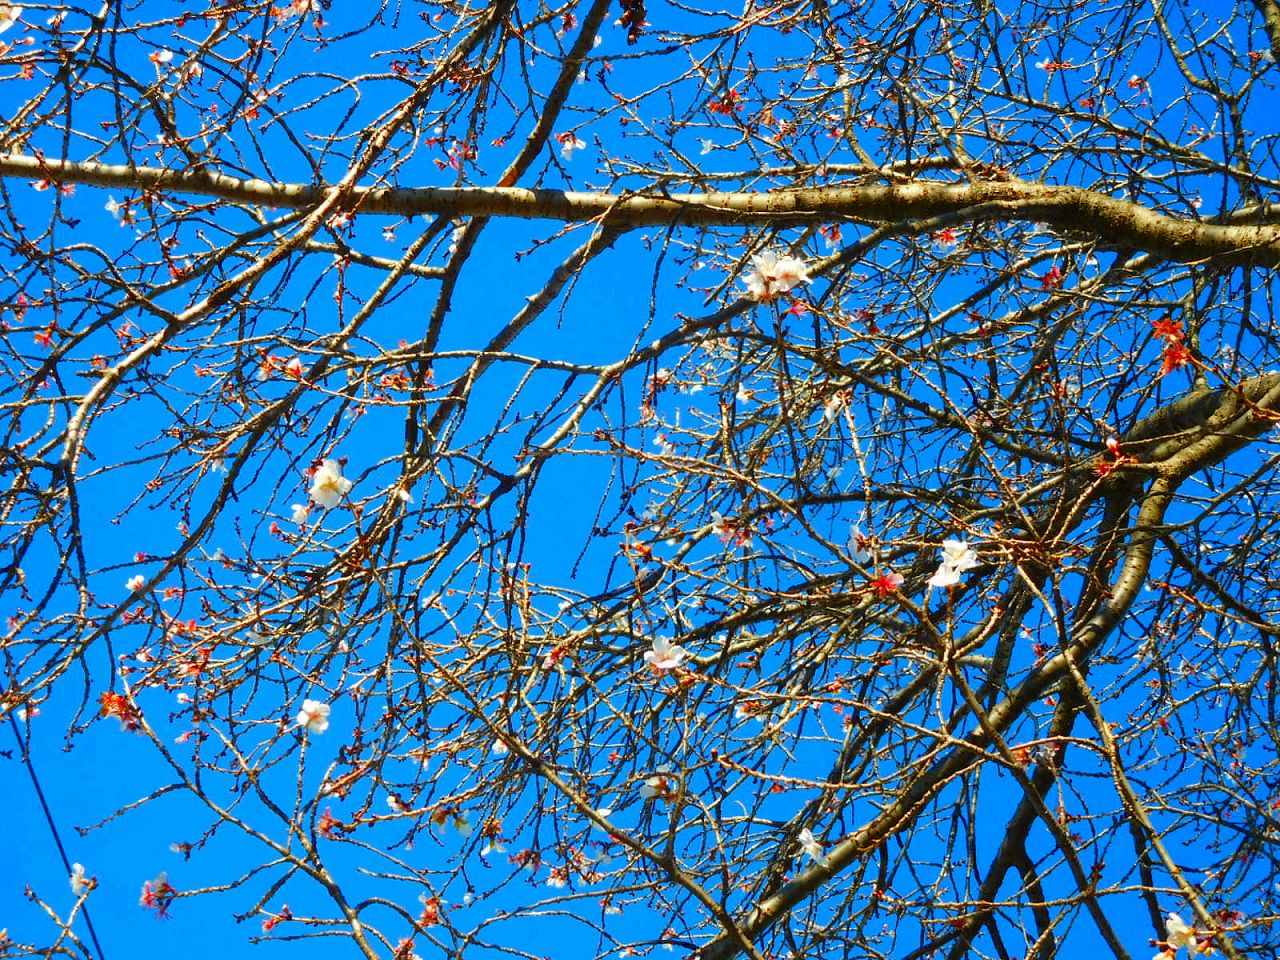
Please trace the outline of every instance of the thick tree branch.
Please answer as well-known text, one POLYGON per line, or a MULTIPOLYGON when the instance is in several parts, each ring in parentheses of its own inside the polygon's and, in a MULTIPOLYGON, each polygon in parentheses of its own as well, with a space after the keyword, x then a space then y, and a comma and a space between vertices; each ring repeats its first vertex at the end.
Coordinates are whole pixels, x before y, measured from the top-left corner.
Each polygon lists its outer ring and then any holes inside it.
POLYGON ((1274 57, 1280 62, 1280 4, 1273 0, 1253 0, 1253 4, 1263 17, 1263 25, 1269 39, 1270 48, 1274 57))
MULTIPOLYGON (((774 226, 846 219, 861 222, 903 221, 963 212, 972 220, 1044 222, 1059 230, 1083 232, 1108 242, 1145 250, 1179 262, 1211 261, 1224 266, 1280 266, 1280 225, 1202 223, 1166 216, 1138 204, 1086 189, 1005 179, 962 183, 928 181, 790 189, 767 192, 720 192, 632 195, 502 187, 350 187, 341 208, 356 213, 408 216, 423 215, 506 217, 582 222, 606 218, 617 227, 677 224, 696 226, 774 226)), ((0 176, 127 189, 195 194, 238 203, 294 209, 319 204, 334 187, 246 180, 203 171, 82 163, 11 154, 0 156, 0 176)))

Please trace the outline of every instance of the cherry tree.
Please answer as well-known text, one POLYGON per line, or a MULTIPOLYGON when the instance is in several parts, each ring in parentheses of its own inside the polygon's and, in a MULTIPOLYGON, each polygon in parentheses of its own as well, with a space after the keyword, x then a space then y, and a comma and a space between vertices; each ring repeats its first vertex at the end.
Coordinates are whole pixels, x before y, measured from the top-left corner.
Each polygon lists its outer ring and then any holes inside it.
POLYGON ((742 9, 638 0, 102 2, 1 6, 0 378, 4 716, 33 762, 59 736, 90 766, 110 750, 145 751, 163 775, 118 810, 79 797, 84 829, 150 836, 183 811, 171 861, 71 867, 71 891, 30 889, 49 922, 0 935, 0 955, 100 955, 79 918, 116 887, 162 917, 208 904, 264 941, 340 937, 351 956, 558 956, 933 957, 1268 955, 1277 949, 1276 529, 1280 381, 1273 280, 1280 253, 1275 102, 1280 3, 747 2, 742 9))

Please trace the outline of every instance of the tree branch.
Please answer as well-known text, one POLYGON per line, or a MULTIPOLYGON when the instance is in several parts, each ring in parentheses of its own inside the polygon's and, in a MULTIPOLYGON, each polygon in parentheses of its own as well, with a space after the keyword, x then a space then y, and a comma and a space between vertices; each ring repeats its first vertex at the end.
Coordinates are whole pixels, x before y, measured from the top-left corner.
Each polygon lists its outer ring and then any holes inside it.
MULTIPOLYGON (((607 218, 616 228, 676 224, 694 226, 769 226, 849 220, 867 223, 910 220, 964 212, 971 220, 1044 222, 1059 230, 1076 231, 1181 262, 1212 261, 1222 266, 1280 266, 1280 225, 1201 223, 1163 215, 1142 205, 1086 189, 1005 179, 958 183, 930 181, 789 189, 767 192, 709 192, 644 195, 500 187, 349 187, 340 207, 354 213, 408 216, 424 215, 506 217, 584 222, 607 218)), ((240 179, 206 171, 84 163, 10 154, 0 156, 0 176, 127 189, 187 193, 258 206, 302 209, 322 202, 334 187, 240 179)))
POLYGON ((1263 17, 1263 25, 1269 39, 1270 48, 1274 57, 1280 62, 1280 4, 1273 0, 1253 0, 1253 4, 1263 17))

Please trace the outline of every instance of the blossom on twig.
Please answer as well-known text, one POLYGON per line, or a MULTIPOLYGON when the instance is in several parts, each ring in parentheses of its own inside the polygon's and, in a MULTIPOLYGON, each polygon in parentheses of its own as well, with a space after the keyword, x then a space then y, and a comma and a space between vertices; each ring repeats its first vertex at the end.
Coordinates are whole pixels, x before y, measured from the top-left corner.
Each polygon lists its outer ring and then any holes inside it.
POLYGON ((1179 948, 1185 947, 1189 957, 1194 957, 1203 951, 1208 952, 1206 947, 1201 944, 1194 928, 1185 923, 1178 913, 1172 912, 1166 916, 1164 948, 1152 960, 1173 960, 1179 948))
POLYGON ((661 672, 674 669, 680 666, 687 653, 683 647, 664 636, 656 636, 651 641, 652 649, 644 653, 644 660, 656 671, 661 672))
POLYGON ((930 586, 945 588, 958 584, 962 574, 979 564, 977 556, 964 539, 945 539, 941 548, 943 556, 939 568, 928 582, 930 586))
POLYGON ((669 776, 671 769, 668 765, 657 767, 655 775, 646 779, 640 789, 640 795, 643 800, 658 799, 666 800, 674 793, 669 776))
POLYGON ((795 287, 810 281, 806 264, 798 258, 789 256, 778 257, 774 252, 767 252, 751 257, 754 270, 745 277, 748 296, 759 302, 770 302, 795 287))
POLYGON ((823 846, 815 838, 810 828, 804 828, 797 837, 803 851, 816 863, 825 866, 830 861, 823 851, 823 846))
POLYGON ((70 885, 72 893, 77 897, 83 896, 96 887, 96 879, 86 876, 85 868, 79 863, 74 863, 70 877, 70 885))
POLYGON ((328 703, 305 698, 302 707, 296 718, 299 726, 303 727, 306 731, 317 734, 323 734, 329 727, 329 718, 331 707, 328 703))
POLYGON ((325 508, 332 508, 338 506, 342 497, 350 491, 353 485, 352 481, 342 476, 341 466, 337 460, 326 458, 312 473, 312 484, 308 492, 312 501, 325 508))
POLYGON ((168 908, 177 895, 176 889, 169 883, 166 872, 161 871, 155 879, 144 883, 139 900, 139 905, 147 909, 155 910, 157 918, 169 918, 168 908))

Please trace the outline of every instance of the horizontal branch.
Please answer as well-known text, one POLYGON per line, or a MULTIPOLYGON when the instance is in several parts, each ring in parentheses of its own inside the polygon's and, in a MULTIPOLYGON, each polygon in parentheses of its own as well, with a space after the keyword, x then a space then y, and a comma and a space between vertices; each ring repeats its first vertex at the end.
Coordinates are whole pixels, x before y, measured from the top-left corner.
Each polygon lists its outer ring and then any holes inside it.
MULTIPOLYGON (((423 215, 503 217, 579 222, 607 219, 617 227, 667 225, 756 227, 830 221, 893 222, 962 213, 974 220, 1045 222, 1056 229, 1077 232, 1180 262, 1212 261, 1226 266, 1280 266, 1280 227, 1271 225, 1206 223, 1166 216, 1140 204, 1085 189, 1008 179, 994 179, 955 183, 927 181, 788 189, 766 192, 698 192, 663 194, 618 194, 501 187, 352 187, 341 207, 353 213, 408 216, 423 215)), ((205 171, 84 163, 10 154, 0 156, 0 175, 115 188, 192 194, 263 207, 303 208, 319 203, 336 187, 241 179, 205 171)))

